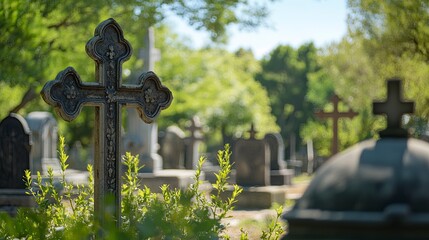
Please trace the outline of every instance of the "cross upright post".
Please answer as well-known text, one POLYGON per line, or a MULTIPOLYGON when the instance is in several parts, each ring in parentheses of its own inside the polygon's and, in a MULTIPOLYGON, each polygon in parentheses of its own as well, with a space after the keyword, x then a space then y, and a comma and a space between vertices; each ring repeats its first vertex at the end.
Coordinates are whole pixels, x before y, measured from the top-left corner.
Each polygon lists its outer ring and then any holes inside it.
POLYGON ((404 137, 408 136, 408 132, 401 127, 402 116, 407 113, 414 113, 414 102, 410 101, 402 101, 402 96, 401 79, 389 79, 387 82, 387 100, 383 102, 374 101, 373 106, 373 114, 378 115, 385 114, 387 117, 387 128, 379 133, 381 137, 404 137))
POLYGON ((333 138, 331 148, 331 153, 332 155, 337 153, 338 151, 338 120, 341 118, 345 117, 349 118, 353 118, 358 114, 350 109, 348 112, 339 112, 338 109, 338 103, 339 103, 341 99, 335 94, 331 99, 334 109, 332 112, 326 112, 320 111, 315 113, 316 116, 320 118, 331 118, 333 121, 333 138))
POLYGON ((257 131, 255 130, 254 123, 252 123, 251 126, 250 130, 248 130, 249 134, 250 134, 249 139, 255 139, 256 137, 256 135, 257 131))
POLYGON ((186 146, 186 151, 185 168, 188 169, 194 169, 195 167, 198 163, 199 158, 198 151, 199 142, 203 140, 204 140, 201 133, 202 128, 201 125, 199 118, 195 116, 190 120, 190 124, 185 129, 189 131, 190 135, 190 136, 186 137, 185 139, 187 147, 186 146))
POLYGON ((131 57, 132 49, 128 41, 124 38, 122 30, 115 20, 111 18, 103 22, 96 28, 94 37, 90 39, 86 45, 86 52, 95 62, 97 83, 84 83, 73 68, 69 67, 58 74, 54 80, 46 83, 41 93, 44 100, 55 108, 56 112, 66 121, 71 121, 77 117, 84 105, 94 106, 96 115, 95 127, 94 162, 94 206, 96 216, 100 221, 104 220, 105 215, 113 216, 119 227, 121 208, 121 164, 120 147, 121 127, 121 107, 125 105, 137 108, 140 116, 145 122, 150 123, 158 116, 161 110, 167 108, 172 100, 172 95, 169 89, 163 86, 154 72, 143 73, 139 78, 139 85, 122 85, 122 63, 131 57), (114 202, 113 206, 105 206, 108 198, 113 198, 114 202))

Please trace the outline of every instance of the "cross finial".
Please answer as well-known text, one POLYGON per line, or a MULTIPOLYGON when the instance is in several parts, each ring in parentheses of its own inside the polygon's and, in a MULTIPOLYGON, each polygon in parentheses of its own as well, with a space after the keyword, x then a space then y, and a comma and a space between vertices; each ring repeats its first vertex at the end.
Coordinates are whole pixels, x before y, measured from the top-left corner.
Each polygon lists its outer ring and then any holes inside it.
POLYGON ((380 132, 380 137, 407 137, 408 135, 407 131, 401 127, 402 116, 407 113, 414 113, 414 102, 410 101, 402 101, 402 96, 401 79, 391 79, 387 81, 387 100, 383 102, 374 101, 373 106, 373 114, 378 115, 385 114, 387 117, 387 128, 380 132))
POLYGON ((248 131, 250 135, 249 139, 255 139, 255 138, 257 131, 255 130, 254 123, 252 123, 251 126, 250 130, 248 131))

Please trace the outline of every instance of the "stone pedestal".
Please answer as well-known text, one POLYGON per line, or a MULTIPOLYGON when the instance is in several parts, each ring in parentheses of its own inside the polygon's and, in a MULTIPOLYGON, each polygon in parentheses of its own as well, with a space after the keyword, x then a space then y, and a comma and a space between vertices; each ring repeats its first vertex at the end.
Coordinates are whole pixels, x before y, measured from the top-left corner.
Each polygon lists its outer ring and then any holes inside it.
MULTIPOLYGON (((237 200, 238 200, 235 204, 235 209, 267 209, 272 207, 273 203, 284 204, 286 200, 286 189, 281 186, 262 186, 260 187, 243 187, 242 193, 238 196, 237 200)), ((234 189, 233 186, 229 186, 228 188, 221 196, 224 200, 231 196, 234 189)))
POLYGON ((271 185, 279 186, 282 185, 292 185, 292 178, 294 177, 295 173, 296 172, 292 169, 282 169, 280 170, 271 170, 270 173, 270 181, 271 185))
MULTIPOLYGON (((186 189, 190 185, 194 183, 195 170, 173 169, 169 169, 167 170, 160 170, 154 173, 139 173, 138 177, 141 181, 141 185, 142 187, 146 186, 150 188, 152 192, 161 192, 160 187, 164 184, 169 185, 172 189, 176 188, 177 189, 186 189)), ((200 180, 204 180, 204 173, 201 173, 200 180)))
MULTIPOLYGON (((202 172, 206 173, 205 174, 205 180, 206 180, 211 183, 215 183, 217 179, 215 174, 218 174, 220 170, 220 168, 218 165, 214 165, 206 161, 203 165, 202 168, 202 172)), ((231 169, 231 171, 227 180, 228 183, 230 184, 234 184, 236 181, 236 171, 235 169, 231 169)))
POLYGON ((25 194, 26 190, 24 189, 0 189, 0 211, 5 212, 6 212, 11 215, 15 215, 17 213, 17 209, 23 207, 34 207, 36 206, 36 202, 34 200, 33 196, 25 194))

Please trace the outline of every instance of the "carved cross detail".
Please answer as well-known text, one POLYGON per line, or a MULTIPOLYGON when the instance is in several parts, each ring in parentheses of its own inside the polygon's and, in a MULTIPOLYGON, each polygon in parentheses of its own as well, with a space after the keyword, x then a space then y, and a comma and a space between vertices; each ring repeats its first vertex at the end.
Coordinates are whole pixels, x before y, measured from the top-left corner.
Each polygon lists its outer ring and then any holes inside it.
POLYGON ((379 115, 384 113, 387 117, 387 128, 379 133, 381 137, 405 137, 408 135, 407 131, 401 128, 401 124, 402 116, 407 113, 414 113, 414 102, 402 100, 402 96, 401 79, 391 79, 387 81, 387 100, 383 102, 378 102, 376 100, 373 104, 373 114, 379 115))
POLYGON ((96 112, 95 139, 95 154, 94 158, 95 170, 95 192, 94 197, 96 214, 103 216, 107 210, 104 204, 106 197, 113 196, 114 200, 114 209, 107 214, 114 214, 119 226, 120 222, 121 166, 120 146, 121 114, 121 106, 126 105, 137 108, 140 116, 146 123, 152 123, 162 109, 168 108, 172 100, 172 94, 169 89, 163 86, 157 76, 152 72, 145 73, 140 76, 138 85, 122 85, 122 63, 130 58, 132 51, 131 45, 124 38, 122 30, 114 19, 109 19, 101 23, 96 29, 94 36, 86 45, 86 53, 96 62, 96 83, 83 83, 75 70, 70 66, 58 74, 54 80, 46 83, 41 93, 44 100, 49 104, 55 107, 56 112, 66 121, 71 121, 78 116, 83 106, 95 106, 96 112))
POLYGON ((250 130, 248 130, 248 132, 250 135, 249 139, 255 139, 256 135, 257 132, 259 132, 255 130, 254 123, 252 123, 251 126, 250 130))
POLYGON ((336 154, 338 151, 338 120, 341 118, 347 117, 348 118, 352 118, 354 117, 358 114, 350 109, 348 112, 339 112, 338 109, 338 103, 339 103, 341 99, 335 94, 331 99, 331 103, 333 104, 334 110, 331 112, 326 112, 320 111, 315 113, 316 116, 320 118, 331 118, 333 121, 333 138, 331 148, 331 154, 336 154))

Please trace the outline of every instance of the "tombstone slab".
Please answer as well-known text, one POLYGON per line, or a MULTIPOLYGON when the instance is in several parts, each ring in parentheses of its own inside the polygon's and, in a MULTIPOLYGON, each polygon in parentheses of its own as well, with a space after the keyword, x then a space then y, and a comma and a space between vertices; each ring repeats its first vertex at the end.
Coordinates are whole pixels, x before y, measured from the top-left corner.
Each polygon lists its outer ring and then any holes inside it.
POLYGON ((292 185, 292 179, 294 175, 294 170, 290 169, 286 169, 284 157, 284 144, 281 135, 278 133, 267 133, 264 138, 264 139, 268 146, 270 153, 270 185, 292 185))
POLYGON ((8 212, 12 214, 16 213, 17 207, 27 207, 32 206, 35 204, 31 196, 25 195, 25 184, 23 180, 24 171, 30 169, 31 134, 29 127, 24 118, 16 114, 11 113, 11 114, 0 122, 0 209, 8 212))
POLYGON ((259 140, 255 139, 241 139, 236 142, 234 150, 236 154, 235 162, 236 170, 236 183, 241 186, 266 186, 270 185, 269 168, 268 163, 269 151, 267 146, 264 141, 259 140))
POLYGON ((179 127, 175 126, 171 126, 166 129, 165 135, 162 140, 162 144, 161 153, 163 161, 163 169, 185 169, 184 160, 185 143, 184 142, 185 134, 179 127))
POLYGON ((28 114, 25 118, 27 122, 31 132, 32 141, 31 162, 31 172, 35 173, 38 171, 45 175, 46 175, 49 167, 53 169, 55 174, 61 170, 59 160, 57 156, 57 144, 58 140, 57 125, 57 121, 50 112, 46 112, 36 111, 28 114))
MULTIPOLYGON (((278 186, 270 186, 270 150, 266 140, 255 139, 256 132, 252 123, 250 131, 250 139, 238 139, 235 144, 233 152, 235 152, 234 157, 234 163, 236 167, 236 184, 243 187, 243 191, 239 197, 235 207, 243 209, 258 209, 271 207, 274 202, 283 204, 286 198, 286 191, 284 187, 278 186)), ((234 190, 231 188, 226 190, 222 197, 225 198, 229 197, 234 190)))

